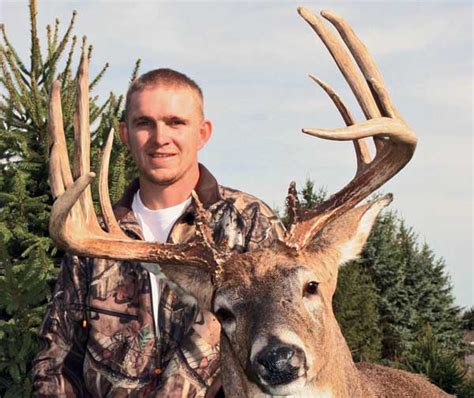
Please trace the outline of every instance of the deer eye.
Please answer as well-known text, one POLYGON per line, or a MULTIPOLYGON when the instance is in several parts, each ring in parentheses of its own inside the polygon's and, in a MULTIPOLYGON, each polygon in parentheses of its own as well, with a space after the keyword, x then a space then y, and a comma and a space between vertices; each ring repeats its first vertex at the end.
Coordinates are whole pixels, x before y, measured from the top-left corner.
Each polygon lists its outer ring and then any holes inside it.
POLYGON ((235 317, 233 313, 229 310, 224 308, 219 308, 215 313, 215 315, 219 321, 219 322, 223 323, 233 321, 235 320, 235 317))
POLYGON ((304 293, 306 294, 313 295, 317 294, 318 290, 318 287, 319 283, 315 281, 311 281, 307 283, 304 289, 304 293))

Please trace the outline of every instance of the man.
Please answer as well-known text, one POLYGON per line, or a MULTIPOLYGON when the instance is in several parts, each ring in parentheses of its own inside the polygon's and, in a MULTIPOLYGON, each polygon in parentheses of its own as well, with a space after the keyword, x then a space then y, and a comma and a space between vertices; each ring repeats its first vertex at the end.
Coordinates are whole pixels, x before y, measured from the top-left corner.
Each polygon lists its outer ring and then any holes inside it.
MULTIPOLYGON (((170 397, 203 396, 217 376, 219 355, 219 325, 210 313, 199 311, 193 298, 171 287, 169 282, 151 266, 144 264, 67 256, 64 260, 52 303, 48 310, 40 334, 45 347, 37 354, 33 369, 35 396, 165 396, 170 397)), ((209 213, 216 243, 225 241, 230 249, 241 252, 269 244, 283 234, 283 228, 267 206, 253 196, 218 185, 215 179, 198 161, 197 153, 211 139, 212 123, 204 117, 202 91, 195 82, 179 72, 167 69, 158 69, 145 74, 132 83, 127 94, 124 122, 120 126, 120 137, 127 146, 138 168, 139 178, 131 184, 114 210, 121 227, 130 237, 152 241, 178 243, 195 239, 194 210, 190 195, 193 189, 209 213)))

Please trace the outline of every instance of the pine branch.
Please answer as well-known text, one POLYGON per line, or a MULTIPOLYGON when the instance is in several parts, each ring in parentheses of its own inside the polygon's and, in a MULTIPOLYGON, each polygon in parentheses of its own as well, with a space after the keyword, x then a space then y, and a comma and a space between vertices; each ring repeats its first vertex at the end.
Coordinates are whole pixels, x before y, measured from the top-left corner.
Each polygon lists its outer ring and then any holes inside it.
POLYGON ((136 63, 135 64, 134 69, 133 69, 131 77, 130 82, 131 83, 137 78, 139 71, 141 63, 141 59, 137 59, 136 63))
POLYGON ((43 121, 41 117, 41 104, 42 102, 40 98, 38 86, 35 74, 31 79, 31 84, 32 90, 31 90, 33 97, 33 113, 34 115, 33 120, 37 129, 41 143, 45 138, 42 133, 42 129, 43 121))
POLYGON ((115 107, 113 111, 114 115, 118 118, 121 119, 121 115, 119 115, 120 111, 121 107, 122 109, 122 104, 124 99, 124 95, 120 95, 117 102, 115 107))
POLYGON ((6 47, 12 54, 14 58, 16 63, 23 73, 29 76, 29 72, 21 60, 13 46, 10 43, 6 34, 5 26, 2 24, 0 24, 0 31, 1 29, 3 39, 6 47))
MULTIPOLYGON (((45 78, 51 75, 54 70, 55 72, 57 63, 64 51, 68 42, 74 26, 77 12, 74 10, 67 30, 66 31, 57 48, 55 48, 54 53, 50 60, 47 61, 42 70, 42 77, 39 82, 40 84, 46 81, 51 84, 53 80, 49 81, 45 78)), ((57 23, 55 29, 55 40, 53 39, 55 45, 57 39, 57 31, 59 27, 59 22, 57 19, 57 23)))
POLYGON ((66 84, 66 82, 70 80, 72 75, 71 69, 71 65, 74 52, 77 41, 77 36, 73 36, 71 45, 69 53, 67 58, 65 67, 61 75, 61 88, 64 89, 66 84))
MULTIPOLYGON (((96 114, 92 120, 95 120, 99 115, 103 115, 105 111, 105 110, 109 105, 111 102, 111 96, 109 96, 109 97, 99 109, 98 107, 96 114)), ((111 94, 112 96, 112 93, 111 94)))
POLYGON ((37 24, 36 26, 37 18, 37 0, 30 0, 30 6, 29 4, 30 12, 31 34, 31 76, 39 76, 42 64, 40 46, 37 31, 37 24))
POLYGON ((46 28, 47 34, 47 46, 48 60, 51 59, 54 52, 54 49, 52 45, 52 37, 51 26, 48 24, 46 28))
POLYGON ((80 59, 82 59, 85 53, 87 38, 85 35, 83 37, 82 35, 81 45, 81 49, 80 47, 81 52, 80 55, 80 59))
POLYGON ((92 91, 98 83, 103 77, 106 71, 109 67, 109 63, 106 63, 102 69, 99 73, 90 84, 89 86, 89 90, 92 91))
MULTIPOLYGON (((59 34, 59 30, 60 22, 58 18, 56 18, 55 22, 55 26, 53 38, 52 43, 52 48, 56 48, 58 40, 59 34)), ((75 10, 73 13, 73 16, 75 16, 75 10)), ((72 28, 71 29, 72 31, 72 28)))
POLYGON ((11 75, 6 66, 5 61, 5 54, 4 50, 0 46, 0 65, 4 78, 2 81, 10 96, 9 99, 15 109, 16 108, 20 112, 22 111, 21 107, 21 103, 17 92, 14 86, 13 81, 11 75))

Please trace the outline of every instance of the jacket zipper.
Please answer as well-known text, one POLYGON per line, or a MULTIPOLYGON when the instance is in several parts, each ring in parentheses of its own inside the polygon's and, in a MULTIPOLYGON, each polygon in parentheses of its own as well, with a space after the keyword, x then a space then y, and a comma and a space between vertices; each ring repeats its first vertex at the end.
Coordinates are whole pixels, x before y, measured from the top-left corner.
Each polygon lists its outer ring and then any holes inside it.
POLYGON ((122 318, 129 320, 138 320, 138 316, 114 311, 104 309, 91 306, 87 306, 86 311, 88 311, 100 313, 107 315, 114 316, 122 318))

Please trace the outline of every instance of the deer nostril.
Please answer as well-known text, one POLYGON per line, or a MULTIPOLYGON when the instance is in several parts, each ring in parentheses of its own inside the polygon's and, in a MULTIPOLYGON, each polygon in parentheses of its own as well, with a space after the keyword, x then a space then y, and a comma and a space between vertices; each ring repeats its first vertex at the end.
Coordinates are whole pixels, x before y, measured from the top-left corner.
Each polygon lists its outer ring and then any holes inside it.
POLYGON ((256 359, 255 370, 261 380, 267 385, 280 385, 290 383, 299 377, 301 368, 304 364, 304 352, 296 347, 284 345, 270 346, 262 352, 260 354, 256 359))
POLYGON ((275 366, 278 368, 284 368, 289 361, 293 356, 294 353, 293 350, 288 347, 280 347, 272 353, 275 359, 275 366))
POLYGON ((280 372, 284 370, 288 367, 290 361, 294 354, 294 351, 289 347, 282 346, 271 350, 256 360, 268 370, 272 372, 280 372))

